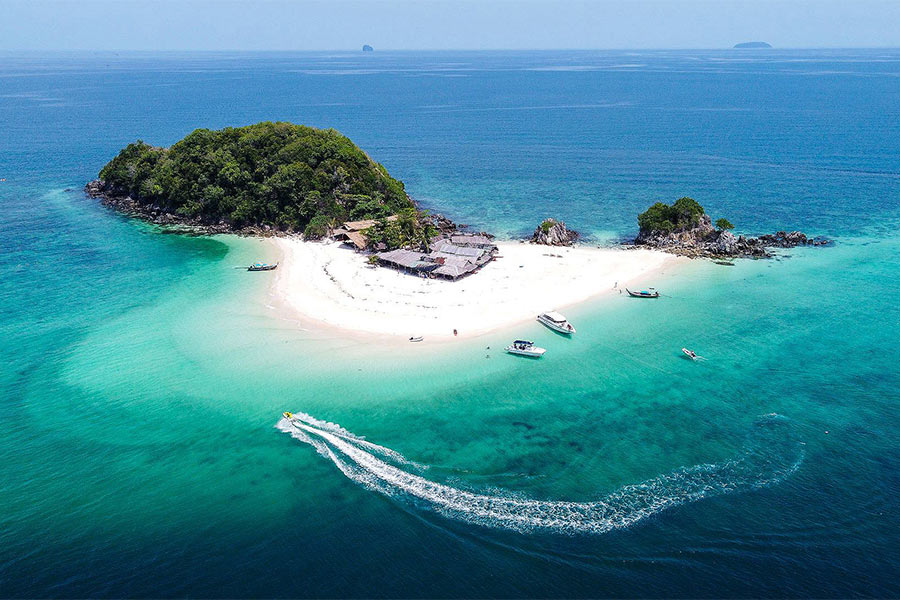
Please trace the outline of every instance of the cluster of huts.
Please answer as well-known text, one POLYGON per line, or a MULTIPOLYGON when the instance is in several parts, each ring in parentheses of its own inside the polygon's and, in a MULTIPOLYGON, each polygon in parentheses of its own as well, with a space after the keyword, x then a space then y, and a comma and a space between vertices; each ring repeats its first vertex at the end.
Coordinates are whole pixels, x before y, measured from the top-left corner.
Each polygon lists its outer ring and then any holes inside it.
MULTIPOLYGON (((376 248, 375 256, 378 264, 415 274, 445 278, 455 280, 477 271, 494 258, 497 252, 497 247, 490 238, 484 235, 458 232, 447 234, 440 234, 431 240, 427 252, 409 249, 381 250, 376 248)), ((374 221, 345 222, 342 227, 333 231, 333 236, 361 251, 366 249, 368 244, 363 231, 374 225, 374 221)))
POLYGON ((428 253, 407 249, 398 249, 375 254, 379 263, 413 273, 431 275, 455 280, 478 270, 494 258, 497 248, 490 239, 483 235, 458 233, 450 236, 439 236, 431 240, 428 253))

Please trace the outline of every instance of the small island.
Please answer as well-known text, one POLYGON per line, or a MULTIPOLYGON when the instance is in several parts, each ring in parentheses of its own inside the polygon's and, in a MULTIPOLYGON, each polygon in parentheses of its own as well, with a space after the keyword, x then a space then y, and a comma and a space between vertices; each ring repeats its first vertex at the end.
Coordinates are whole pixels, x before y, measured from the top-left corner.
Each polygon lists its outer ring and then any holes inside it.
POLYGON ((761 41, 752 41, 750 42, 745 42, 736 44, 732 47, 735 49, 769 49, 773 47, 769 43, 761 41))
POLYGON ((333 129, 324 130, 285 122, 264 122, 253 125, 219 130, 197 129, 169 148, 155 147, 140 140, 127 146, 100 171, 98 179, 87 184, 86 192, 111 207, 162 225, 188 225, 210 233, 246 233, 250 234, 303 233, 307 239, 317 239, 329 234, 333 227, 348 220, 380 219, 402 213, 417 220, 417 212, 403 185, 347 138, 333 129))
POLYGON ((689 197, 684 197, 669 205, 659 201, 638 216, 639 233, 633 244, 692 258, 768 258, 774 256, 768 249, 774 247, 789 248, 804 245, 828 245, 828 240, 810 237, 799 231, 780 231, 774 234, 763 235, 757 238, 734 235, 731 231, 735 226, 725 218, 717 219, 714 226, 710 217, 699 203, 689 197))
POLYGON ((362 47, 362 51, 365 52, 372 52, 375 50, 374 49, 371 45, 365 44, 362 47))

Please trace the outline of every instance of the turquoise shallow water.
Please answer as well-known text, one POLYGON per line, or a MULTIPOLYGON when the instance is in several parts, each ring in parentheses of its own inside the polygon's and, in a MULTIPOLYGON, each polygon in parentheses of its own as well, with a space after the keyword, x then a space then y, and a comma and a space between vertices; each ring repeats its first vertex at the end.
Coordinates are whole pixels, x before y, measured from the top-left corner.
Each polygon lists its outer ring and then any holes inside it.
POLYGON ((0 596, 878 596, 897 596, 898 376, 894 346, 898 337, 898 61, 894 51, 765 53, 545 53, 322 55, 7 56, 0 73, 0 207, 0 392, 0 596), (253 239, 174 236, 107 212, 78 191, 120 145, 137 137, 159 144, 174 142, 193 127, 246 123, 265 118, 337 126, 403 179, 414 197, 463 221, 508 235, 524 233, 549 212, 561 216, 599 242, 633 234, 634 216, 647 202, 690 194, 749 233, 794 226, 838 239, 834 248, 788 250, 776 261, 739 262, 734 268, 698 261, 654 281, 666 297, 649 303, 614 296, 567 311, 580 333, 567 341, 530 322, 520 329, 550 349, 539 363, 499 354, 505 332, 427 353, 382 351, 309 333, 266 308, 269 274, 249 274, 231 267, 270 257, 271 246, 253 239), (282 410, 303 411, 429 467, 403 466, 414 479, 391 479, 371 447, 354 462, 331 441, 337 462, 275 428, 282 410), (600 532, 566 535, 567 527, 508 527, 511 501, 556 524, 585 523, 583 504, 603 502, 600 532), (422 496, 431 484, 446 486, 442 497, 479 496, 461 509, 422 496), (680 357, 685 344, 708 358, 695 364, 680 357), (466 511, 488 498, 493 514, 466 511), (567 512, 545 501, 573 501, 567 512))

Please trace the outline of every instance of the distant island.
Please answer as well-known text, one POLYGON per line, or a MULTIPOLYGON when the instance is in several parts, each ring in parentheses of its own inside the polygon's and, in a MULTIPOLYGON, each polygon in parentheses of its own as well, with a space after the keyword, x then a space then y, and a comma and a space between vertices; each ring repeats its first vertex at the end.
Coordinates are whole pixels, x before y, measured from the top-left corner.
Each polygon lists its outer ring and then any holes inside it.
POLYGON ((809 237, 800 231, 781 231, 756 238, 734 235, 731 231, 735 226, 725 218, 719 218, 713 226, 711 218, 700 204, 690 197, 684 197, 669 205, 659 201, 638 216, 639 233, 634 241, 635 245, 644 246, 691 258, 767 258, 773 256, 767 248, 776 247, 788 248, 803 245, 828 245, 828 240, 809 237))
POLYGON ((752 42, 746 42, 735 44, 732 48, 739 49, 762 49, 773 48, 769 43, 760 41, 754 41, 752 42))
POLYGON ((374 50, 374 48, 370 45, 366 44, 362 46, 362 51, 367 52, 373 52, 374 50))
POLYGON ((301 233, 311 240, 328 234, 335 225, 348 220, 381 219, 394 214, 404 215, 413 229, 418 222, 418 214, 403 185, 345 136, 332 129, 325 130, 284 122, 263 122, 253 125, 217 130, 197 129, 169 148, 155 147, 140 140, 127 146, 100 171, 98 179, 86 185, 88 195, 99 198, 107 205, 158 224, 179 224, 201 227, 210 233, 231 232, 262 233, 272 232, 301 233))

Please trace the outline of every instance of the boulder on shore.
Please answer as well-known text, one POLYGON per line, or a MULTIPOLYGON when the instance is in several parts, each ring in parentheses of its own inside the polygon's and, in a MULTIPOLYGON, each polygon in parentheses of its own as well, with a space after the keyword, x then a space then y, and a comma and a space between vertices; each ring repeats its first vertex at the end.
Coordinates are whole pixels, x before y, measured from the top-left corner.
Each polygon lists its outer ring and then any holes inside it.
POLYGON ((531 243, 554 246, 570 246, 578 239, 579 235, 577 232, 567 229, 564 222, 548 218, 543 221, 535 230, 531 239, 531 243))

